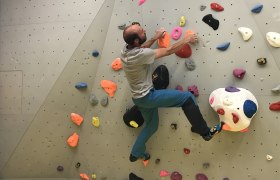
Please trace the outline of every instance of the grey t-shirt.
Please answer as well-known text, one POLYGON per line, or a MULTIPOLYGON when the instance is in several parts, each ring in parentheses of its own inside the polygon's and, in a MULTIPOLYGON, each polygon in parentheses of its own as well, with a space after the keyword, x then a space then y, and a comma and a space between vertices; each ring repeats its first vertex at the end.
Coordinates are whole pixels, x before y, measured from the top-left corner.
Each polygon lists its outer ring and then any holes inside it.
POLYGON ((153 88, 152 77, 153 69, 153 65, 155 57, 155 50, 148 48, 142 48, 136 47, 132 49, 128 49, 127 50, 126 45, 121 52, 121 55, 122 65, 132 93, 132 97, 136 99, 143 97, 153 88))

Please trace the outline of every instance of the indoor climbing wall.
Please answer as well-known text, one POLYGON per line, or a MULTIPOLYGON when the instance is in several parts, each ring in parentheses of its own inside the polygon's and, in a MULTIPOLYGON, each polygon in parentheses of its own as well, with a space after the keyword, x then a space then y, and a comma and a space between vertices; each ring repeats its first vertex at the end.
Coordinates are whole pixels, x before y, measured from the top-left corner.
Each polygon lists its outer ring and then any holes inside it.
MULTIPOLYGON (((131 172, 144 179, 169 179, 172 172, 177 171, 186 179, 196 179, 197 175, 219 180, 224 179, 279 179, 280 143, 277 132, 279 131, 279 112, 270 110, 269 105, 280 100, 278 91, 270 91, 279 85, 280 65, 280 49, 270 45, 265 37, 267 32, 280 32, 280 3, 276 0, 263 1, 245 0, 215 1, 225 9, 217 12, 210 7, 211 1, 171 1, 147 0, 140 7, 137 0, 108 0, 96 2, 92 7, 95 13, 83 14, 90 11, 81 11, 79 17, 73 16, 77 10, 74 6, 88 8, 87 1, 75 1, 63 16, 56 8, 68 4, 68 2, 38 4, 28 1, 20 8, 15 1, 5 1, 1 0, 1 13, 6 14, 6 18, 1 17, 1 125, 1 135, 4 140, 1 144, 1 178, 70 178, 79 179, 79 173, 85 173, 91 178, 96 175, 97 179, 127 179, 131 172), (181 15, 186 17, 186 23, 183 28, 183 35, 188 29, 198 33, 200 42, 192 46, 192 55, 188 60, 192 59, 197 67, 192 71, 187 69, 185 63, 186 59, 173 55, 163 58, 155 63, 155 67, 160 64, 167 65, 170 75, 170 83, 168 88, 173 89, 180 84, 186 91, 189 86, 195 85, 199 88, 198 104, 208 124, 213 125, 218 122, 218 116, 209 105, 209 94, 217 88, 232 86, 244 88, 252 92, 258 101, 259 108, 246 133, 225 131, 209 142, 204 141, 201 137, 191 132, 189 124, 180 108, 159 109, 160 125, 158 131, 147 143, 147 150, 152 156, 146 167, 141 161, 131 163, 128 158, 133 144, 142 127, 135 129, 126 126, 123 122, 122 117, 127 108, 133 105, 128 85, 123 70, 114 71, 111 66, 114 59, 120 57, 120 51, 123 46, 122 33, 118 26, 136 21, 146 29, 148 38, 152 36, 157 28, 163 27, 171 34, 173 28, 179 25, 181 15), (76 21, 81 24, 82 32, 76 32, 76 39, 70 42, 73 25, 61 26, 59 31, 50 21, 76 21), (117 90, 113 97, 109 97, 99 83, 103 80, 109 80, 117 83, 117 90), (210 13, 219 22, 219 26, 214 29, 201 20, 210 13), (245 42, 237 28, 246 27, 253 31, 253 36, 245 42), (78 146, 73 147, 68 146, 66 141, 74 132, 79 136, 78 146), (70 113, 78 113, 85 119, 80 126, 72 123, 70 113), (247 71, 242 79, 233 76, 233 71, 236 67, 247 71), (258 14, 250 11, 260 3, 264 7, 258 14), (37 6, 48 8, 56 13, 42 13, 37 6), (74 87, 80 82, 87 82, 87 88, 79 89, 74 87), (223 51, 216 48, 223 43, 231 44, 223 51), (264 66, 257 63, 258 58, 266 58, 267 62, 264 66), (22 12, 22 16, 16 16, 11 13, 11 9, 22 12), (100 120, 100 126, 92 122, 93 116, 100 120), (91 19, 91 24, 84 26, 83 19, 91 19), (43 22, 49 22, 50 29, 45 25, 40 23, 42 18, 46 18, 43 22), (34 11, 21 9, 22 7, 38 9, 34 11), (177 130, 171 128, 172 122, 177 124, 177 130), (166 177, 160 177, 160 172, 166 172, 166 177), (100 51, 98 57, 91 56, 97 54, 94 50, 100 51), (34 24, 28 28, 21 24, 30 24, 34 24), (27 46, 35 50, 24 50, 27 46), (79 36, 83 35, 78 45, 79 36), (54 44, 39 44, 49 42, 54 44), (108 103, 103 103, 108 97, 108 103), (57 30, 55 35, 52 28, 57 30), (65 15, 63 20, 58 19, 65 15), (52 17, 57 13, 57 17, 52 17)), ((171 39, 171 43, 177 42, 171 39)))

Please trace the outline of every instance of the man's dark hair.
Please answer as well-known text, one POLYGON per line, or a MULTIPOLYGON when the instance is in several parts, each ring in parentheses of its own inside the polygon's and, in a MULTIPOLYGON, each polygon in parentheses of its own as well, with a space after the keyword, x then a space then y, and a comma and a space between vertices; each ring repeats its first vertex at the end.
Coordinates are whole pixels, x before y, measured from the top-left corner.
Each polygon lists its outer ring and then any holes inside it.
POLYGON ((130 45, 134 45, 133 44, 136 39, 139 39, 140 42, 141 39, 137 33, 133 32, 127 32, 128 27, 127 26, 123 32, 123 37, 125 42, 130 45))

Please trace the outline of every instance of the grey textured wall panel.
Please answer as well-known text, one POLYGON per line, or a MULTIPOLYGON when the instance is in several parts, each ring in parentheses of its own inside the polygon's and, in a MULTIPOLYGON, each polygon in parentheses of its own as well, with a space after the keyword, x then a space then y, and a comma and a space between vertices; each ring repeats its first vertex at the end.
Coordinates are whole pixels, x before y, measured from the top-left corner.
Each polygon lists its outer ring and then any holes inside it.
POLYGON ((99 62, 99 58, 94 58, 90 55, 94 47, 102 51, 104 39, 105 39, 108 27, 108 24, 104 23, 101 24, 106 16, 109 20, 111 16, 109 12, 113 5, 108 2, 103 4, 102 9, 91 25, 82 42, 75 51, 47 97, 44 103, 32 121, 27 131, 23 136, 21 141, 10 158, 6 165, 1 172, 1 177, 66 177, 69 172, 67 166, 71 165, 74 151, 67 147, 66 139, 74 132, 78 130, 71 121, 69 116, 71 112, 83 114, 88 101, 89 96, 88 91, 82 91, 80 92, 74 87, 77 82, 83 81, 88 82, 90 89, 91 85, 90 82, 94 81, 95 72, 99 62), (63 164, 65 167, 65 171, 60 174, 56 172, 56 168, 59 164, 63 164), (17 169, 18 174, 14 174, 14 169, 17 169), (51 168, 50 172, 44 170, 48 168, 51 168), (57 150, 61 151, 61 156, 58 154, 57 150), (41 166, 40 170, 35 168, 41 166), (99 24, 98 28, 95 27, 99 24))

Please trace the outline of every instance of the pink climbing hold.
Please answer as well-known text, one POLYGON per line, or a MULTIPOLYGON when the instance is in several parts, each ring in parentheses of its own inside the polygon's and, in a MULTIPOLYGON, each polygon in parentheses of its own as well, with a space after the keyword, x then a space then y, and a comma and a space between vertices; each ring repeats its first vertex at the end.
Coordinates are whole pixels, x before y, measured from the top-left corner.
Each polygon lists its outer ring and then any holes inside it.
POLYGON ((145 3, 146 0, 138 0, 138 5, 140 6, 144 3, 145 3))
POLYGON ((210 102, 209 100, 210 105, 212 105, 214 101, 214 97, 215 96, 211 97, 210 102))
POLYGON ((233 70, 233 75, 238 78, 241 79, 243 79, 244 75, 245 77, 246 70, 245 70, 241 68, 237 68, 233 70))
POLYGON ((168 171, 162 170, 160 172, 160 177, 165 177, 170 175, 170 173, 168 171))
POLYGON ((173 172, 172 173, 170 177, 171 180, 182 180, 182 176, 179 172, 175 171, 173 172))
POLYGON ((173 27, 172 34, 173 35, 171 35, 174 40, 178 40, 182 34, 182 28, 180 27, 175 27, 174 29, 173 27))
POLYGON ((193 85, 194 86, 188 86, 188 91, 192 93, 193 95, 197 97, 199 94, 199 92, 197 86, 193 85))

